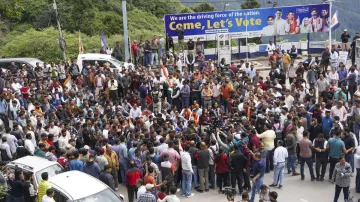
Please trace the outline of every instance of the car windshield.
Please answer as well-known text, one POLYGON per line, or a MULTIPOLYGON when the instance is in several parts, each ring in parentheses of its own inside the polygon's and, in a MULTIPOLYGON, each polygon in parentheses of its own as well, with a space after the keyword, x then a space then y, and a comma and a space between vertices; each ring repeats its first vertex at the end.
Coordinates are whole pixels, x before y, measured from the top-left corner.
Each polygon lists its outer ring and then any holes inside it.
POLYGON ((54 164, 54 165, 48 167, 37 172, 36 173, 36 177, 37 183, 40 183, 41 179, 42 181, 41 175, 43 172, 47 172, 49 177, 50 178, 54 176, 63 172, 64 172, 63 168, 59 165, 58 164, 54 164))
POLYGON ((86 197, 81 199, 75 200, 72 202, 103 202, 107 201, 116 202, 122 202, 122 200, 112 191, 108 188, 104 190, 95 194, 86 197))
POLYGON ((120 67, 121 67, 125 64, 124 63, 118 60, 113 57, 110 58, 110 62, 112 62, 115 66, 120 67))

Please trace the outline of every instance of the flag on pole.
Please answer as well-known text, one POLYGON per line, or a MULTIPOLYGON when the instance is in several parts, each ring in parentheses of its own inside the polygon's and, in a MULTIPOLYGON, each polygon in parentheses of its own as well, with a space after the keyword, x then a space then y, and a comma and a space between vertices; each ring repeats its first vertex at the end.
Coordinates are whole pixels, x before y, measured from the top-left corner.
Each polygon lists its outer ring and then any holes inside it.
POLYGON ((82 44, 81 34, 79 30, 78 34, 79 42, 79 54, 83 54, 84 53, 83 42, 82 44))
POLYGON ((107 44, 106 38, 103 30, 101 30, 101 48, 104 52, 106 50, 107 44))
POLYGON ((333 16, 331 20, 331 30, 333 31, 339 27, 340 25, 339 21, 338 20, 338 11, 337 9, 333 16))

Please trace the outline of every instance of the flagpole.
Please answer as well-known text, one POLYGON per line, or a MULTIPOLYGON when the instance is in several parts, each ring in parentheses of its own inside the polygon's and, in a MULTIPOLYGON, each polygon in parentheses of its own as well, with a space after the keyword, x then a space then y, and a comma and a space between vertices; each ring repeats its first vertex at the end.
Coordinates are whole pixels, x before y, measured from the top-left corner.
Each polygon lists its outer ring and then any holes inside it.
POLYGON ((332 7, 332 1, 334 0, 329 0, 329 14, 330 22, 329 37, 329 50, 331 50, 332 43, 331 39, 332 41, 332 31, 331 27, 332 21, 332 11, 331 13, 332 7))
MULTIPOLYGON (((247 30, 248 26, 248 22, 246 25, 246 44, 247 48, 246 57, 246 62, 248 62, 249 49, 248 42, 248 28, 247 30)), ((247 20, 247 12, 246 14, 246 22, 247 20)))

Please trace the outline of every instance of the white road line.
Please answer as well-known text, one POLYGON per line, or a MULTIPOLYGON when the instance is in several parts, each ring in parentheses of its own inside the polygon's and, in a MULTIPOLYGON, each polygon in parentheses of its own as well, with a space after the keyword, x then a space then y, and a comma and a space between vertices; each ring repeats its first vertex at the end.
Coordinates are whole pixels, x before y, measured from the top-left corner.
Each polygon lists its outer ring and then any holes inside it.
POLYGON ((311 202, 304 199, 300 199, 300 201, 305 202, 311 202))

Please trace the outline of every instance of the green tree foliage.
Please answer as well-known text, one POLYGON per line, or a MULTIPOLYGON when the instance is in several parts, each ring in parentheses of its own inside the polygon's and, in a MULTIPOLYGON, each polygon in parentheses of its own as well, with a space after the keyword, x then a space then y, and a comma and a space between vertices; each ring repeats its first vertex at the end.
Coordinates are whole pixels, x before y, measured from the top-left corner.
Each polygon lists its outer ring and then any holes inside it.
POLYGON ((216 9, 212 4, 205 2, 207 3, 200 3, 193 6, 190 8, 195 12, 209 12, 216 11, 216 9))
MULTIPOLYGON (((38 31, 32 28, 24 32, 20 32, 12 33, 1 39, 0 40, 0 55, 8 57, 35 57, 47 62, 54 61, 63 59, 57 42, 58 34, 57 30, 53 28, 48 28, 42 31, 38 31)), ((64 31, 63 34, 66 41, 67 47, 66 51, 67 57, 72 59, 77 57, 79 48, 79 42, 77 33, 71 33, 64 31)), ((85 51, 86 52, 99 51, 101 42, 100 40, 100 36, 89 36, 81 33, 81 37, 85 51)), ((114 46, 116 41, 122 41, 123 37, 120 35, 113 35, 107 38, 107 41, 110 46, 114 46)))
POLYGON ((241 8, 244 9, 260 8, 261 6, 261 4, 256 0, 247 0, 241 4, 241 8))
POLYGON ((1 20, 5 20, 7 19, 12 20, 20 18, 24 9, 24 8, 20 0, 1 0, 0 3, 0 22, 1 20))

